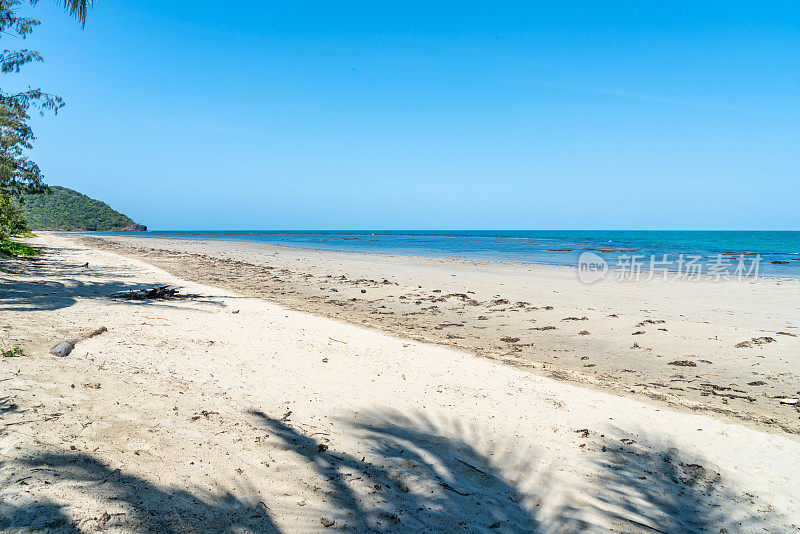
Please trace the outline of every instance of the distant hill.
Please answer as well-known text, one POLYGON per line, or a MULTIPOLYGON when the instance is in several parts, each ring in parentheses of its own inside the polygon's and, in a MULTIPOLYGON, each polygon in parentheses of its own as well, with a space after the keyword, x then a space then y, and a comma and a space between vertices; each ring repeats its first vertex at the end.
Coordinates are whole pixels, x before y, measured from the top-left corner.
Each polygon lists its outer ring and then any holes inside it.
POLYGON ((26 195, 22 207, 32 230, 93 231, 146 231, 148 227, 136 223, 125 215, 114 210, 104 202, 94 199, 68 188, 57 186, 50 186, 51 193, 31 195, 26 195))

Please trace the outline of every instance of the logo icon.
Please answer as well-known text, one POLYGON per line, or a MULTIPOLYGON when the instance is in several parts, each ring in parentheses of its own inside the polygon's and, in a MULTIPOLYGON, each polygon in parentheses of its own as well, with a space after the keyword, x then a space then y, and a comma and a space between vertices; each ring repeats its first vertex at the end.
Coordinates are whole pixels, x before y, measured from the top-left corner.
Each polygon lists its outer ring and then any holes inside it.
POLYGON ((578 259, 578 277, 581 282, 588 284, 604 279, 609 268, 607 261, 597 254, 590 252, 583 252, 578 259))

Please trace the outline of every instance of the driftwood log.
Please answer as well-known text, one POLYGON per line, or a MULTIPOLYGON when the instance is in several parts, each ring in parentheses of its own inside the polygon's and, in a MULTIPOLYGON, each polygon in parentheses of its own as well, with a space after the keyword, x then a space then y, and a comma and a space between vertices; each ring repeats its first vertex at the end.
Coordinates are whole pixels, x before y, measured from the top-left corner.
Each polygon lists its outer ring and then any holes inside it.
POLYGON ((112 295, 112 298, 131 300, 150 300, 175 298, 179 291, 177 289, 166 286, 158 286, 149 289, 133 290, 119 293, 112 295))
POLYGON ((71 353, 77 343, 83 340, 91 338, 108 331, 106 327, 101 327, 80 338, 71 339, 60 343, 53 347, 50 352, 55 356, 64 357, 71 353))

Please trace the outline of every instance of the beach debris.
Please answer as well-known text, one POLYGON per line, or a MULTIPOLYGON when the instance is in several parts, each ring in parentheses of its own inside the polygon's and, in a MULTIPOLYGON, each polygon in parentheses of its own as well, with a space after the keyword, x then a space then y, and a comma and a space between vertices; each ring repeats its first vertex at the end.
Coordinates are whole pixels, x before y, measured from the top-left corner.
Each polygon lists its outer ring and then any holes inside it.
POLYGON ((436 330, 441 330, 445 328, 454 327, 462 327, 465 325, 461 323, 441 323, 433 328, 436 330))
POLYGON ((752 403, 756 401, 756 399, 746 394, 746 392, 742 390, 732 388, 734 387, 723 386, 711 383, 700 383, 701 388, 700 390, 702 396, 707 396, 710 394, 731 399, 738 399, 745 400, 752 403))
POLYGON ((800 401, 799 399, 795 398, 783 398, 779 399, 780 404, 791 405, 797 405, 800 401))
POLYGON ((590 332, 586 330, 583 330, 578 333, 578 334, 582 336, 589 335, 590 335, 590 332))
POLYGON ((657 324, 662 324, 666 322, 663 320, 657 320, 647 319, 635 325, 638 327, 643 327, 648 324, 652 325, 657 324))
POLYGON ((766 385, 767 383, 767 382, 759 380, 757 381, 749 382, 748 385, 753 386, 759 386, 766 385))
POLYGON ((557 328, 553 326, 544 326, 542 327, 532 327, 531 330, 536 330, 543 331, 550 330, 554 330, 557 328))
POLYGON ((516 337, 501 337, 500 340, 507 343, 516 343, 520 341, 520 338, 516 337))
POLYGON ((196 421, 200 419, 202 417, 206 419, 207 419, 212 415, 219 415, 219 413, 215 411, 200 410, 202 411, 198 413, 197 413, 190 418, 191 421, 196 421))
POLYGON ((10 349, 0 349, 0 354, 4 357, 19 357, 24 355, 23 349, 19 347, 14 347, 10 349))
POLYGON ((777 341, 773 338, 768 336, 753 338, 751 340, 740 342, 735 345, 736 348, 751 348, 755 345, 761 345, 771 343, 777 341))
POLYGON ((484 470, 477 467, 471 463, 468 462, 460 458, 456 457, 454 457, 456 461, 468 467, 477 472, 487 476, 492 476, 484 470))
POLYGON ((793 337, 798 337, 795 334, 787 332, 780 331, 775 333, 777 334, 775 335, 781 335, 793 337))
POLYGON ((588 317, 584 316, 580 317, 567 317, 562 319, 562 321, 581 321, 588 320, 588 317))
POLYGON ((170 288, 170 286, 158 286, 148 289, 133 290, 121 292, 111 295, 111 298, 130 300, 154 300, 175 298, 179 291, 175 288, 170 288))
POLYGON ((641 335, 647 333, 644 331, 639 330, 632 333, 631 335, 641 335))
POLYGON ((332 526, 335 524, 335 520, 331 518, 327 517, 321 517, 320 522, 323 526, 327 528, 332 526))
POLYGON ((107 328, 103 326, 80 338, 71 339, 60 343, 56 345, 51 349, 50 353, 59 357, 64 357, 68 356, 79 342, 94 337, 108 331, 107 328))
POLYGON ((576 430, 573 432, 580 434, 580 437, 584 438, 588 438, 590 434, 589 430, 585 428, 583 429, 576 430))
POLYGON ((101 327, 95 330, 84 336, 84 337, 80 339, 83 340, 89 339, 104 333, 108 331, 108 329, 104 326, 101 327))
POLYGON ((669 362, 668 365, 678 366, 689 367, 695 367, 697 366, 696 362, 689 360, 677 360, 675 361, 669 362))
POLYGON ((773 338, 768 336, 766 337, 753 338, 752 341, 755 344, 760 345, 774 342, 777 341, 773 338))
POLYGON ((331 337, 329 337, 330 340, 336 342, 343 344, 347 344, 347 342, 335 339, 331 337))
POLYGON ((465 496, 469 496, 474 494, 473 493, 461 491, 455 488, 449 484, 445 482, 440 481, 439 484, 441 487, 445 489, 453 492, 459 495, 465 496))
POLYGON ((6 423, 2 425, 4 427, 27 424, 45 421, 49 421, 55 419, 57 419, 64 414, 60 412, 56 412, 45 416, 45 417, 38 419, 25 420, 6 423))
POLYGON ((789 261, 777 260, 769 262, 772 264, 789 264, 789 261))
POLYGON ((71 353, 74 348, 76 343, 80 341, 80 339, 74 339, 62 342, 53 347, 50 352, 54 355, 60 357, 66 357, 71 353))

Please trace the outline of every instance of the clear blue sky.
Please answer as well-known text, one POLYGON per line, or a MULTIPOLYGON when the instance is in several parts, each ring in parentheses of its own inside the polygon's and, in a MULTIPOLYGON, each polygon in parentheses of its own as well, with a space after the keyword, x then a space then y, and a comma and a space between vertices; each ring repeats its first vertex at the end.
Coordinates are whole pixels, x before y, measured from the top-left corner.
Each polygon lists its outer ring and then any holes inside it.
MULTIPOLYGON (((38 140, 34 155, 51 183, 72 187, 104 201, 154 229, 800 229, 800 2, 605 2, 263 1, 218 2, 98 0, 83 31, 51 1, 43 0, 32 10, 44 23, 24 45, 42 51, 46 62, 28 68, 18 79, 63 95, 68 104, 57 117, 36 120, 38 140)), ((4 36, 3 48, 17 46, 4 36)))

